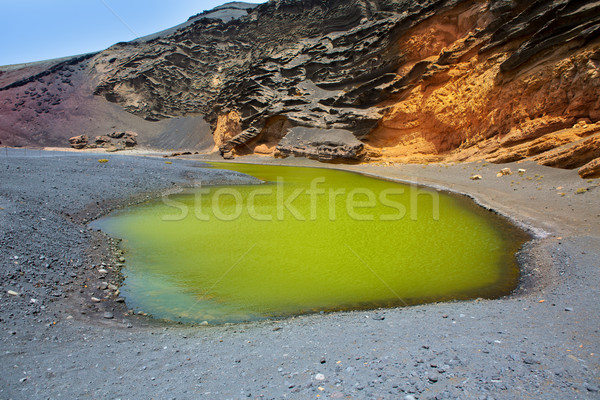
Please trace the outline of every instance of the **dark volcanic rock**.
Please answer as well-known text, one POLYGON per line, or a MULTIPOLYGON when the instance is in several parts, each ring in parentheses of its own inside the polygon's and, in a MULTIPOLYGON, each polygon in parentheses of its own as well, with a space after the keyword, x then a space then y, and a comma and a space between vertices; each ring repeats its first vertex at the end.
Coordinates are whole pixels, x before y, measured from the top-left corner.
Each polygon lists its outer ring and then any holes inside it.
POLYGON ((248 143, 259 136, 260 132, 255 128, 249 128, 226 142, 225 144, 219 147, 219 151, 220 151, 222 155, 229 153, 234 149, 240 146, 244 145, 248 143))
POLYGON ((106 136, 109 136, 110 138, 119 139, 123 137, 126 133, 127 132, 119 131, 115 131, 117 132, 110 133, 106 136))
POLYGON ((203 18, 210 19, 219 19, 224 22, 228 22, 232 20, 240 18, 247 15, 249 11, 258 5, 253 3, 237 2, 229 2, 213 9, 194 16, 188 20, 194 20, 203 18))
POLYGON ((397 53, 396 40, 405 30, 430 16, 429 5, 412 6, 375 1, 334 1, 326 2, 306 1, 274 1, 259 6, 240 19, 226 23, 200 17, 191 25, 163 38, 141 44, 119 44, 94 59, 94 67, 104 71, 95 92, 108 100, 122 104, 128 111, 150 120, 154 120, 194 113, 203 113, 214 128, 219 116, 232 109, 241 114, 241 133, 221 147, 221 152, 226 153, 257 138, 270 117, 285 116, 292 126, 324 127, 328 129, 347 129, 357 137, 365 136, 379 121, 382 111, 373 107, 383 100, 396 77, 395 69, 402 56, 397 53), (127 88, 134 88, 136 100, 131 102, 132 93, 127 88), (410 14, 399 14, 410 9, 410 14))
POLYGON ((122 143, 127 147, 133 147, 137 145, 137 133, 127 131, 129 132, 125 132, 122 143))
POLYGON ((111 143, 111 138, 108 136, 96 136, 95 139, 95 143, 100 146, 111 143))
POLYGON ((79 135, 81 136, 76 136, 69 139, 69 143, 70 143, 72 148, 77 149, 82 149, 86 147, 88 145, 89 139, 87 135, 79 135))
POLYGON ((515 38, 524 37, 530 34, 534 34, 521 45, 501 67, 505 72, 514 70, 535 56, 553 47, 569 42, 577 42, 584 43, 600 35, 600 2, 590 1, 564 0, 562 1, 544 2, 540 1, 534 2, 521 13, 517 15, 509 21, 494 34, 495 41, 489 44, 488 48, 506 43, 515 38))
POLYGON ((277 147, 277 156, 286 157, 291 155, 296 156, 301 156, 326 162, 345 161, 359 161, 362 155, 361 152, 364 146, 350 131, 338 129, 322 129, 316 128, 296 127, 291 130, 280 143, 277 147))
MULTIPOLYGON (((502 0, 467 2, 456 0, 397 1, 385 0, 274 0, 258 5, 234 2, 197 15, 177 27, 150 36, 115 45, 100 53, 58 63, 15 82, 0 76, 0 93, 24 86, 20 96, 9 96, 0 105, 20 114, 31 108, 38 118, 51 114, 77 89, 122 106, 123 110, 149 121, 177 121, 181 116, 205 118, 204 133, 216 132, 214 143, 222 154, 272 153, 289 128, 302 127, 348 131, 368 146, 369 157, 414 155, 447 156, 466 150, 466 155, 455 157, 461 162, 475 154, 471 147, 495 136, 500 139, 514 131, 528 131, 535 120, 565 129, 584 117, 593 123, 600 120, 600 105, 597 101, 600 24, 600 2, 568 0, 527 2, 502 0), (219 128, 220 118, 235 113, 236 122, 219 128), (273 135, 272 120, 284 121, 288 126, 273 135), (45 94, 50 81, 55 82, 56 89, 45 94)), ((168 130, 158 143, 164 148, 173 148, 177 130, 168 130)), ((501 142, 481 147, 494 156, 501 142)), ((345 159, 350 150, 341 147, 334 158, 345 159)), ((295 147, 295 152, 313 154, 315 150, 295 147)), ((130 147, 134 139, 125 139, 121 146, 130 147)), ((324 148, 333 149, 332 141, 324 141, 324 148)), ((547 134, 539 129, 527 137, 547 134)))
POLYGON ((116 151, 134 147, 138 144, 137 140, 138 134, 130 131, 117 131, 106 135, 96 136, 93 143, 89 143, 89 139, 87 135, 82 135, 70 138, 69 141, 72 147, 76 149, 93 148, 97 148, 99 147, 107 149, 109 151, 116 151))
MULTIPOLYGON (((567 41, 573 49, 583 45, 598 36, 599 3, 563 0, 558 2, 538 1, 526 6, 518 2, 490 1, 487 10, 476 11, 489 13, 488 21, 479 28, 457 25, 457 29, 473 29, 460 44, 446 47, 435 61, 432 57, 413 62, 404 35, 439 14, 471 16, 467 3, 450 0, 434 0, 419 2, 366 1, 362 0, 324 2, 312 0, 283 1, 276 0, 251 8, 236 8, 248 14, 231 21, 212 19, 210 12, 192 18, 193 23, 167 36, 146 43, 120 44, 95 58, 95 66, 105 71, 95 93, 123 105, 128 111, 150 120, 195 113, 202 113, 215 129, 219 116, 235 110, 240 116, 239 132, 232 136, 219 148, 222 154, 247 147, 258 140, 269 118, 284 117, 294 126, 347 130, 360 140, 374 129, 388 109, 381 105, 439 73, 473 52, 487 53, 513 42, 515 49, 502 64, 502 72, 513 71, 548 49, 567 41), (413 65, 409 70, 399 72, 401 65, 413 65), (135 88, 134 99, 130 88, 135 88)), ((294 153, 315 154, 315 148, 302 150, 294 144, 294 153)), ((333 158, 347 158, 343 154, 355 154, 347 149, 341 149, 333 158)), ((283 155, 291 146, 282 144, 278 151, 283 155)), ((329 141, 323 148, 332 149, 334 141, 329 141)), ((450 142, 440 150, 457 145, 450 142)))

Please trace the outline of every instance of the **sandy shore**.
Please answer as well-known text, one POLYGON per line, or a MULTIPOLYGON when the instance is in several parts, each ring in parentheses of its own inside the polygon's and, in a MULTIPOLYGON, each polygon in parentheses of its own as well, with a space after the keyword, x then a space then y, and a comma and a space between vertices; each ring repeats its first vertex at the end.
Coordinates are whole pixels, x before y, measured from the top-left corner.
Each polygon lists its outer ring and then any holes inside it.
POLYGON ((0 156, 0 336, 1 352, 0 398, 25 399, 50 398, 175 398, 179 399, 296 398, 408 399, 497 398, 598 398, 600 382, 600 306, 600 188, 597 181, 582 181, 574 171, 558 170, 527 163, 508 165, 513 171, 525 167, 526 174, 495 177, 501 166, 481 163, 460 165, 329 166, 302 159, 275 160, 251 157, 239 161, 341 168, 403 181, 410 181, 468 194, 482 204, 505 215, 538 235, 519 255, 524 281, 514 295, 501 299, 432 304, 405 308, 312 315, 277 321, 213 327, 166 326, 139 316, 126 316, 126 305, 109 299, 95 304, 90 297, 101 296, 100 283, 118 279, 118 268, 108 269, 105 277, 98 276, 101 265, 116 266, 116 242, 88 228, 86 222, 119 207, 155 196, 163 190, 186 186, 197 180, 209 183, 255 182, 243 176, 201 168, 201 160, 165 160, 153 157, 45 152, 1 149, 0 156), (477 181, 468 179, 476 173, 484 178, 477 181), (99 157, 108 159, 108 163, 98 163, 99 157), (114 318, 103 318, 108 311, 114 318))

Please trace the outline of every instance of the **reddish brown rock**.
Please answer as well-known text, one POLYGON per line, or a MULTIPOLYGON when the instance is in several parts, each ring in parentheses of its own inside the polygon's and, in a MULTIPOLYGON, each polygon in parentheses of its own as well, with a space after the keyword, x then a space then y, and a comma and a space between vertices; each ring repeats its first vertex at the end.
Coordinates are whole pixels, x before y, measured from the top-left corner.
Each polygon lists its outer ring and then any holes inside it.
MULTIPOLYGON (((249 16, 226 24, 206 17, 146 39, 118 44, 95 55, 28 67, 27 72, 8 71, 0 76, 0 139, 15 144, 32 138, 45 145, 55 145, 50 138, 59 134, 64 145, 69 131, 107 133, 116 149, 134 146, 137 140, 120 129, 141 131, 139 143, 164 149, 188 149, 201 144, 226 154, 298 155, 326 160, 422 162, 436 161, 461 162, 487 158, 501 163, 535 157, 564 166, 560 154, 564 146, 577 145, 591 130, 579 137, 574 130, 586 130, 600 121, 600 28, 600 1, 540 1, 531 6, 521 1, 475 1, 440 0, 425 2, 378 0, 285 1, 277 0, 249 9, 249 16), (328 133, 306 143, 291 143, 283 138, 296 128, 323 129, 328 133), (339 142, 334 132, 345 130, 361 143, 339 142), (122 116, 125 111, 143 118, 122 116), (123 124, 118 130, 114 120, 123 124)), ((578 156, 578 166, 590 157, 578 156)))
POLYGON ((556 150, 539 156, 534 159, 539 163, 543 165, 560 168, 571 169, 583 166, 591 161, 600 157, 600 135, 592 137, 572 146, 556 150))
POLYGON ((87 135, 81 135, 73 137, 72 137, 68 140, 72 148, 77 149, 82 149, 86 147, 88 145, 89 139, 87 135))
POLYGON ((164 157, 162 158, 169 158, 182 156, 187 155, 191 155, 192 153, 188 151, 185 151, 181 152, 174 152, 170 154, 162 156, 164 157))
POLYGON ((109 136, 103 135, 101 136, 96 136, 94 140, 97 145, 101 146, 112 143, 111 142, 111 138, 109 136))
POLYGON ((235 110, 228 113, 220 115, 217 119, 216 126, 213 134, 213 138, 216 148, 225 150, 226 147, 230 147, 228 151, 222 151, 223 155, 234 147, 228 145, 230 140, 242 133, 241 122, 241 116, 235 110))
POLYGON ((600 158, 596 158, 585 165, 581 168, 579 170, 579 176, 582 178, 600 178, 600 158))
POLYGON ((119 139, 123 137, 126 133, 127 132, 120 131, 117 131, 110 133, 106 136, 109 136, 110 138, 119 139))
POLYGON ((137 145, 137 133, 129 131, 128 131, 124 133, 123 140, 124 145, 129 148, 137 145))
POLYGON ((600 132, 600 124, 584 124, 578 123, 572 127, 555 132, 543 135, 543 136, 534 140, 522 142, 518 144, 507 145, 503 140, 501 146, 495 147, 489 156, 485 159, 494 163, 505 163, 518 161, 530 157, 534 157, 572 143, 578 142, 582 139, 593 135, 600 132))

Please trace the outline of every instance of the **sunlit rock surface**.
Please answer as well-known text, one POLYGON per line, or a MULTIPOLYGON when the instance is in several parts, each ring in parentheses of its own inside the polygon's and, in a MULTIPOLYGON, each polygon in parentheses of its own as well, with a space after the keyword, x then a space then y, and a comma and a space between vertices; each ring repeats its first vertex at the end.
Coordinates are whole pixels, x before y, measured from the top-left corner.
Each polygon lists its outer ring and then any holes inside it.
POLYGON ((138 131, 141 146, 218 151, 229 156, 248 154, 309 156, 328 161, 398 161, 409 162, 491 160, 498 163, 534 157, 545 164, 566 168, 582 168, 596 152, 581 149, 596 146, 599 133, 595 123, 600 120, 600 2, 567 0, 532 2, 500 0, 466 2, 447 0, 428 1, 356 0, 349 1, 275 0, 256 6, 236 2, 195 16, 181 26, 141 40, 116 45, 100 53, 61 61, 0 70, 0 141, 10 144, 65 145, 69 137, 86 134, 92 137, 116 130, 138 131), (350 132, 361 145, 360 151, 348 150, 348 143, 327 138, 327 133, 350 132), (319 139, 300 144, 292 139, 299 128, 320 130, 319 139), (561 162, 561 154, 576 154, 577 163, 561 162), (327 152, 318 152, 319 146, 327 146, 327 152))

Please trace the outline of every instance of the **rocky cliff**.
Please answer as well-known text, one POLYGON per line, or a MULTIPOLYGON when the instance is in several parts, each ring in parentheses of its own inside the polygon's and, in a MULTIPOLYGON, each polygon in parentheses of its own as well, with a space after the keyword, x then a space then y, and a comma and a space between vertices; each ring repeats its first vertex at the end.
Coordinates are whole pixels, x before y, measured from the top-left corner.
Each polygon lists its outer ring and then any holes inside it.
MULTIPOLYGON (((305 156, 327 161, 365 162, 383 160, 412 162, 489 160, 496 163, 532 158, 554 167, 594 169, 598 162, 598 141, 600 137, 600 2, 567 0, 526 2, 519 0, 462 1, 458 0, 274 0, 256 7, 237 2, 194 17, 176 29, 133 42, 117 44, 103 52, 50 66, 3 70, 0 76, 0 115, 13 125, 0 124, 0 138, 10 140, 12 130, 25 129, 47 119, 61 119, 63 129, 73 109, 61 109, 63 117, 57 116, 55 108, 72 96, 79 96, 78 106, 102 116, 120 120, 118 128, 138 131, 140 143, 165 148, 186 146, 207 150, 211 146, 228 156, 253 153, 277 156, 305 156)), ((46 133, 37 133, 38 142, 61 136, 43 123, 46 133)), ((87 122, 86 129, 100 129, 87 122)))

